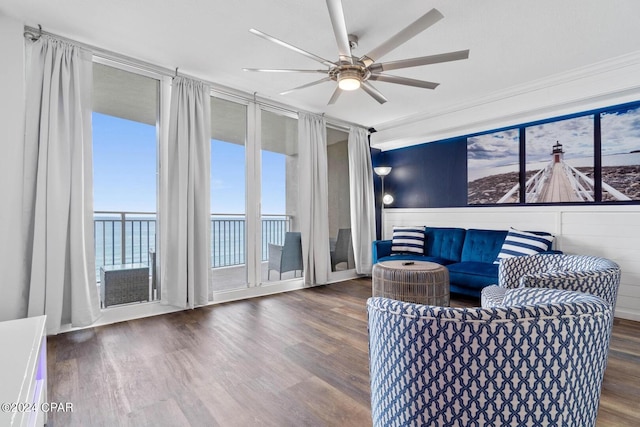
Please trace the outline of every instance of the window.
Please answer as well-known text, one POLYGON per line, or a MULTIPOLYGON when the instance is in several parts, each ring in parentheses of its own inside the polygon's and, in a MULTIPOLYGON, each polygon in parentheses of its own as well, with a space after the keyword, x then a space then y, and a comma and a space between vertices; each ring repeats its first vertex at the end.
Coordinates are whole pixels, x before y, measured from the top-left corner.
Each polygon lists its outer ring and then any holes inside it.
POLYGON ((157 126, 158 118, 159 78, 141 74, 117 66, 107 61, 94 62, 93 113, 94 230, 96 259, 96 278, 100 283, 100 268, 104 266, 126 264, 139 264, 149 267, 151 300, 159 297, 155 291, 152 271, 156 246, 157 157, 158 135, 157 126))

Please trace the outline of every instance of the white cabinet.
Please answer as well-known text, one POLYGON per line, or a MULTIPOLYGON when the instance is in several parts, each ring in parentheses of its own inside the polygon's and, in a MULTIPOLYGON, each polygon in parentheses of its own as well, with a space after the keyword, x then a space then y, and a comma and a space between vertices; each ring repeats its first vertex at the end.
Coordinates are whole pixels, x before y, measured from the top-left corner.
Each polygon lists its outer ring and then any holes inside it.
POLYGON ((0 352, 0 414, 0 426, 43 426, 46 422, 46 413, 41 410, 46 399, 47 391, 47 370, 45 325, 46 316, 0 322, 0 340, 3 348, 0 352))

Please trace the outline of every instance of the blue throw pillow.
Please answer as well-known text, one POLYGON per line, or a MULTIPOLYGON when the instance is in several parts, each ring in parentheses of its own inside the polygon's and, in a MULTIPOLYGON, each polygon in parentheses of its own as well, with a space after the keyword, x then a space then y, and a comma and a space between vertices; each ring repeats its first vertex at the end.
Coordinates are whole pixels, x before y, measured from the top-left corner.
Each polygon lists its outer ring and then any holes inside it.
POLYGON ((424 253, 424 227, 408 226, 394 226, 393 230, 392 247, 392 253, 397 253, 423 255, 424 253))
POLYGON ((518 256, 523 256, 532 255, 549 250, 551 247, 553 242, 554 236, 550 234, 536 234, 517 230, 510 228, 497 258, 494 262, 494 264, 499 264, 502 259, 518 256))

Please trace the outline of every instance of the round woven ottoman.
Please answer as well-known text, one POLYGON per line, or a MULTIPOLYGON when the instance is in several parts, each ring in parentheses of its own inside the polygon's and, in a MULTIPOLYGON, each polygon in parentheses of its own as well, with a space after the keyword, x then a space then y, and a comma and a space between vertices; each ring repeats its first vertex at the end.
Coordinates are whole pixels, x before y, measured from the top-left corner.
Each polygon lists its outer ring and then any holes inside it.
POLYGON ((373 296, 389 298, 409 302, 437 306, 449 306, 450 301, 449 274, 447 268, 437 263, 418 261, 407 263, 407 261, 385 261, 374 264, 372 273, 373 291, 373 296))

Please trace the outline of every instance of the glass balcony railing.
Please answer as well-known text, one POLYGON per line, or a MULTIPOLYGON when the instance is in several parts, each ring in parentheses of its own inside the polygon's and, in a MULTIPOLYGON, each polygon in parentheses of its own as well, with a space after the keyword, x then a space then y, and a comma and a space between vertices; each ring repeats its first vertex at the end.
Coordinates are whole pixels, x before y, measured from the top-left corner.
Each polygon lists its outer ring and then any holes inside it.
MULTIPOLYGON (((147 264, 151 268, 156 246, 157 217, 155 212, 131 212, 98 211, 94 213, 94 231, 96 266, 96 279, 100 282, 100 268, 104 266, 137 263, 147 264)), ((211 267, 216 268, 246 264, 246 220, 245 215, 213 213, 211 217, 211 267)), ((290 230, 291 216, 275 214, 276 215, 263 215, 261 219, 262 233, 262 245, 261 252, 263 261, 268 260, 268 243, 283 244, 285 233, 290 230)))

